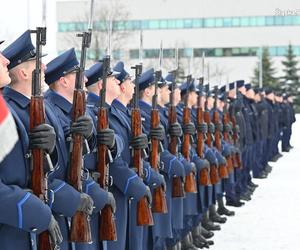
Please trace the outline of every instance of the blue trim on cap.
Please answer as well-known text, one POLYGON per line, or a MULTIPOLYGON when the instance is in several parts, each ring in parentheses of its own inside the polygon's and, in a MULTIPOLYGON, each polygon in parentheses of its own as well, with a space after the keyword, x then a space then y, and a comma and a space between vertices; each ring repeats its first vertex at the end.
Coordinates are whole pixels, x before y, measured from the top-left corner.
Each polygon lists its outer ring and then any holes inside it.
POLYGON ((127 179, 127 181, 124 191, 125 195, 127 193, 130 182, 134 179, 138 177, 138 175, 136 174, 127 179))
POLYGON ((18 215, 18 226, 21 230, 23 227, 23 219, 22 208, 23 204, 27 201, 31 194, 29 193, 27 193, 22 199, 22 200, 17 203, 18 215))

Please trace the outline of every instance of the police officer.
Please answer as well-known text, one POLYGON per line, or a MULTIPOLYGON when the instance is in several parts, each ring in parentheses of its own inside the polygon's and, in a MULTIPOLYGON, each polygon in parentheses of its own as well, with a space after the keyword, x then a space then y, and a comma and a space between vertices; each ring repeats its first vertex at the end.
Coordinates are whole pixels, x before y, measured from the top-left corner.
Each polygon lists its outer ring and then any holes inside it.
MULTIPOLYGON (((132 93, 130 96, 130 87, 132 83, 129 76, 120 65, 108 75, 106 89, 106 106, 109 111, 109 120, 110 128, 114 130, 117 135, 121 138, 124 144, 124 149, 121 153, 121 156, 110 165, 110 173, 113 178, 114 184, 111 189, 116 198, 117 206, 117 226, 118 240, 115 242, 108 242, 108 249, 121 249, 125 248, 132 249, 140 249, 142 245, 143 227, 136 225, 136 207, 137 201, 146 196, 150 204, 152 199, 150 191, 147 187, 137 175, 133 169, 129 168, 129 164, 131 161, 131 155, 129 150, 130 146, 138 148, 143 148, 147 147, 147 140, 145 134, 139 138, 130 139, 130 117, 124 115, 117 107, 127 107, 123 105, 111 105, 120 95, 127 106, 132 97, 132 93), (121 93, 125 86, 129 89, 129 93, 121 93), (131 200, 128 208, 128 200, 131 200), (129 208, 129 219, 128 216, 128 210, 129 208), (122 87, 119 85, 121 83, 122 87)), ((88 107, 92 109, 94 117, 97 115, 100 100, 99 93, 102 88, 103 67, 102 63, 97 63, 87 70, 86 74, 88 78, 86 85, 88 90, 88 107)), ((146 182, 153 182, 151 172, 147 168, 146 182)))
MULTIPOLYGON (((8 92, 15 93, 16 96, 20 96, 27 99, 29 104, 29 99, 11 88, 5 87, 4 94, 17 126, 19 135, 19 139, 12 151, 1 163, 0 169, 1 183, 1 203, 2 205, 0 209, 3 216, 1 220, 1 234, 2 246, 6 249, 29 249, 36 247, 35 236, 40 233, 48 229, 52 240, 53 244, 57 245, 61 243, 62 237, 58 224, 53 216, 49 207, 37 197, 31 194, 30 187, 31 178, 30 167, 30 148, 37 148, 43 149, 47 152, 51 153, 55 146, 55 134, 52 127, 46 124, 36 127, 28 135, 28 128, 29 124, 24 123, 23 118, 29 118, 28 110, 25 111, 23 116, 21 116, 20 108, 15 105, 15 101, 5 96, 8 92)), ((8 60, 4 60, 4 63, 11 73, 11 69, 16 70, 16 67, 24 68, 23 75, 28 68, 28 82, 24 83, 29 85, 29 80, 31 80, 32 70, 29 75, 29 64, 28 60, 35 57, 35 54, 31 53, 32 45, 29 32, 27 31, 7 48, 3 52, 4 57, 10 58, 11 63, 8 67, 8 60)), ((13 76, 13 84, 20 80, 13 76)))
MULTIPOLYGON (((96 134, 92 119, 89 115, 84 115, 78 118, 76 122, 72 122, 72 117, 71 115, 73 99, 73 94, 75 87, 76 73, 78 69, 79 63, 76 57, 75 50, 72 48, 55 58, 47 64, 47 69, 45 73, 45 78, 46 82, 49 86, 49 90, 45 93, 45 97, 51 106, 59 120, 59 123, 63 129, 63 133, 66 140, 67 148, 69 148, 71 140, 71 133, 77 133, 82 135, 87 142, 90 152, 94 150, 96 146, 96 134)), ((93 244, 76 243, 76 249, 100 249, 101 243, 99 240, 98 227, 99 211, 107 204, 114 208, 115 201, 112 195, 100 188, 99 184, 94 181, 92 171, 95 170, 95 157, 91 157, 87 149, 85 149, 84 166, 86 172, 91 171, 90 177, 83 180, 83 185, 82 189, 84 193, 81 193, 80 196, 85 203, 92 204, 92 208, 85 206, 84 212, 91 215, 91 227, 93 244)), ((102 134, 100 133, 98 138, 108 137, 111 143, 111 135, 110 131, 104 131, 102 134)))

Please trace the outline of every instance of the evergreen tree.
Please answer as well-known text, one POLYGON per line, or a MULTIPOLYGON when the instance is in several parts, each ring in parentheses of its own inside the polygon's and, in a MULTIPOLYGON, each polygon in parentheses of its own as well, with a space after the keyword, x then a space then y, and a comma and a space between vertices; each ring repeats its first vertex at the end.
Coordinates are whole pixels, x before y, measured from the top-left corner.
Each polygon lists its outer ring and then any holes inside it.
POLYGON ((284 70, 283 68, 284 75, 281 77, 282 81, 282 85, 283 85, 286 92, 291 94, 295 96, 294 101, 296 110, 300 113, 300 93, 299 95, 300 87, 300 79, 298 74, 299 68, 297 68, 298 60, 297 62, 296 56, 294 53, 293 48, 291 44, 289 44, 286 56, 285 55, 285 60, 281 61, 284 66, 284 70))
MULTIPOLYGON (((272 87, 275 91, 280 90, 280 85, 277 78, 274 76, 277 70, 273 67, 273 63, 270 57, 269 51, 268 47, 263 47, 262 50, 262 72, 263 70, 262 78, 263 86, 266 87, 272 87)), ((254 70, 254 77, 252 78, 252 82, 253 84, 258 86, 259 84, 259 71, 260 57, 256 68, 254 70)))

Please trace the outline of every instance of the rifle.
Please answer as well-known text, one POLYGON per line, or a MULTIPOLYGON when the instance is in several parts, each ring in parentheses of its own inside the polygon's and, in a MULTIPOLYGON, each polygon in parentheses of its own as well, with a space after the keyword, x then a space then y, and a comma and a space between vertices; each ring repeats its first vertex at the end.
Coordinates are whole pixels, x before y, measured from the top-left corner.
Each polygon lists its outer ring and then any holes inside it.
MULTIPOLYGON (((32 74, 32 94, 30 104, 30 130, 39 125, 45 123, 45 118, 44 99, 42 95, 41 86, 41 60, 42 48, 46 43, 46 27, 37 27, 36 30, 32 30, 31 33, 36 33, 36 67, 32 74)), ((33 193, 39 198, 46 203, 48 202, 48 195, 46 194, 48 189, 48 175, 53 169, 50 157, 46 154, 44 150, 35 148, 31 150, 32 154, 31 161, 32 171, 31 176, 32 184, 31 182, 33 193), (50 168, 50 172, 44 174, 44 156, 45 154, 50 168)), ((50 236, 48 231, 45 231, 38 235, 37 245, 39 250, 50 250, 55 249, 55 247, 50 240, 50 236)))
MULTIPOLYGON (((165 193, 161 185, 160 187, 155 188, 153 192, 153 198, 152 211, 156 213, 167 213, 168 209, 167 208, 167 204, 165 196, 165 193)), ((151 121, 151 128, 155 128, 159 126, 160 122, 159 112, 157 108, 157 94, 158 82, 160 81, 161 77, 161 72, 160 70, 155 72, 155 93, 152 99, 151 121)), ((149 158, 151 167, 156 171, 159 172, 158 166, 159 164, 159 147, 161 142, 156 139, 151 138, 151 147, 150 154, 149 158)))
MULTIPOLYGON (((234 145, 238 145, 239 137, 239 135, 237 129, 236 119, 234 113, 235 112, 231 112, 231 116, 230 116, 232 124, 233 130, 233 134, 232 138, 233 138, 234 145)), ((234 160, 235 164, 234 165, 235 167, 242 168, 242 165, 241 156, 239 152, 238 151, 235 155, 234 160)))
MULTIPOLYGON (((139 64, 131 68, 135 70, 135 88, 133 102, 133 107, 131 111, 132 116, 131 117, 131 124, 132 136, 135 137, 141 135, 142 131, 141 115, 138 102, 139 102, 139 79, 141 74, 142 68, 142 64, 139 64)), ((142 226, 149 225, 153 225, 153 218, 150 205, 148 202, 146 197, 144 197, 137 202, 137 225, 142 226)), ((137 173, 139 177, 143 177, 142 157, 142 153, 141 149, 133 149, 133 166, 137 169, 137 173)))
MULTIPOLYGON (((218 183, 219 181, 219 177, 218 170, 216 164, 211 164, 210 167, 210 176, 211 184, 213 185, 218 183)), ((210 114, 209 109, 208 111, 208 106, 209 88, 209 84, 208 82, 207 93, 207 97, 205 103, 204 121, 209 125, 211 123, 210 114)), ((211 131, 208 131, 206 140, 206 144, 211 148, 212 147, 212 143, 214 139, 213 133, 212 135, 210 132, 211 131)))
MULTIPOLYGON (((176 108, 174 104, 174 93, 176 82, 175 83, 176 79, 177 70, 174 70, 170 72, 173 76, 173 81, 171 87, 170 100, 170 104, 168 112, 168 121, 169 125, 171 125, 177 122, 177 119, 176 108)), ((172 197, 182 197, 186 196, 184 194, 183 185, 181 177, 178 176, 174 176, 172 180, 172 197)), ((179 137, 178 139, 176 136, 170 136, 170 140, 168 148, 170 152, 174 155, 178 155, 178 146, 177 146, 179 137)))
MULTIPOLYGON (((90 46, 92 33, 92 26, 93 8, 94 0, 91 0, 90 17, 88 28, 88 31, 76 35, 82 38, 80 65, 78 70, 76 73, 76 77, 75 88, 73 96, 72 119, 73 122, 76 122, 79 117, 85 114, 86 104, 85 96, 85 92, 83 89, 86 54, 87 48, 91 47, 90 46)), ((72 133, 72 141, 70 149, 70 163, 68 180, 69 184, 75 188, 78 192, 82 193, 82 186, 81 173, 83 165, 83 144, 84 140, 83 136, 75 133, 72 133)), ((75 242, 92 242, 91 232, 89 220, 88 215, 78 210, 71 219, 70 241, 75 242)))
MULTIPOLYGON (((226 90, 227 85, 225 86, 224 101, 223 116, 223 120, 224 128, 228 125, 230 121, 228 110, 227 104, 228 106, 227 99, 227 88, 226 90)), ((226 157, 228 171, 229 173, 233 171, 233 161, 234 159, 233 155, 226 157)), ((232 139, 231 137, 232 131, 226 131, 226 129, 223 130, 223 136, 224 140, 232 144, 232 139)))
MULTIPOLYGON (((204 117, 202 105, 202 92, 204 80, 204 77, 200 77, 199 80, 199 93, 197 101, 197 125, 198 127, 202 124, 204 123, 204 117)), ((203 132, 199 131, 197 133, 197 153, 200 158, 203 158, 204 144, 205 139, 206 137, 206 133, 201 133, 203 132)), ((204 168, 200 170, 200 174, 199 183, 200 184, 204 186, 209 185, 210 183, 209 169, 205 168, 204 168)))
MULTIPOLYGON (((107 108, 105 107, 105 103, 106 87, 107 77, 110 71, 110 55, 106 55, 103 60, 102 88, 100 91, 100 99, 99 108, 97 116, 98 118, 97 127, 97 131, 108 128, 108 117, 107 108)), ((101 212, 99 228, 99 236, 101 240, 112 241, 117 241, 116 227, 112 207, 109 205, 105 205, 101 212)), ((107 146, 103 144, 99 144, 98 149, 97 170, 100 175, 99 181, 100 187, 107 191, 108 191, 109 179, 109 164, 112 160, 111 152, 108 150, 107 146), (107 162, 107 155, 109 159, 109 162, 107 162)))
MULTIPOLYGON (((183 125, 189 124, 191 121, 191 111, 189 107, 188 106, 188 102, 189 90, 192 79, 192 75, 188 75, 187 78, 187 91, 184 102, 183 117, 183 125)), ((197 189, 195 177, 194 173, 190 172, 186 177, 185 184, 184 186, 187 193, 197 193, 197 189)), ((190 158, 190 147, 191 141, 190 143, 191 138, 190 134, 186 133, 183 135, 182 154, 189 162, 190 158)))
MULTIPOLYGON (((213 122, 217 128, 219 121, 219 115, 217 106, 218 94, 218 86, 215 86, 214 91, 214 98, 215 96, 214 103, 213 122)), ((221 131, 218 130, 220 129, 215 129, 215 133, 214 138, 215 136, 214 144, 218 151, 221 152, 222 148, 221 141, 221 131)), ((219 174, 220 178, 228 178, 228 174, 227 170, 226 165, 222 164, 220 165, 219 166, 219 174)))

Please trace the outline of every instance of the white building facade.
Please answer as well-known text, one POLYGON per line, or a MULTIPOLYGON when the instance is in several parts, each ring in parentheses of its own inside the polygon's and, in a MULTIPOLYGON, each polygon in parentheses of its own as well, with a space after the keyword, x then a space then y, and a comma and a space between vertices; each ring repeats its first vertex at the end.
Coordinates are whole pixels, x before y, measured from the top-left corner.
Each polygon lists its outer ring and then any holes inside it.
MULTIPOLYGON (((281 1, 277 0, 256 0, 250 1, 228 0, 224 1, 210 0, 154 0, 150 1, 140 0, 119 0, 121 6, 130 13, 128 20, 113 20, 113 30, 128 31, 129 36, 124 42, 124 48, 114 51, 114 60, 124 60, 128 67, 138 62, 139 50, 139 38, 140 30, 143 30, 143 59, 146 66, 155 63, 157 65, 160 41, 163 40, 165 61, 170 61, 164 66, 164 70, 171 70, 172 65, 170 62, 174 56, 175 47, 179 47, 179 54, 182 59, 185 70, 200 76, 202 71, 201 57, 204 50, 206 57, 205 61, 210 69, 210 80, 216 82, 233 81, 239 79, 250 80, 253 75, 253 69, 257 65, 261 47, 267 46, 277 71, 278 76, 282 74, 282 67, 281 62, 286 52, 289 42, 293 45, 295 53, 300 60, 300 1, 292 0, 281 1), (188 71, 188 62, 192 62, 188 71)), ((83 0, 64 1, 58 0, 56 5, 57 31, 57 50, 61 52, 73 46, 64 37, 85 30, 87 21, 78 21, 83 19, 83 14, 89 11, 89 1, 83 0)), ((105 21, 94 19, 94 29, 103 30, 105 21)), ((95 59, 96 52, 92 48, 89 52, 89 57, 95 59)), ((110 1, 95 1, 97 5, 107 5, 110 1)))

